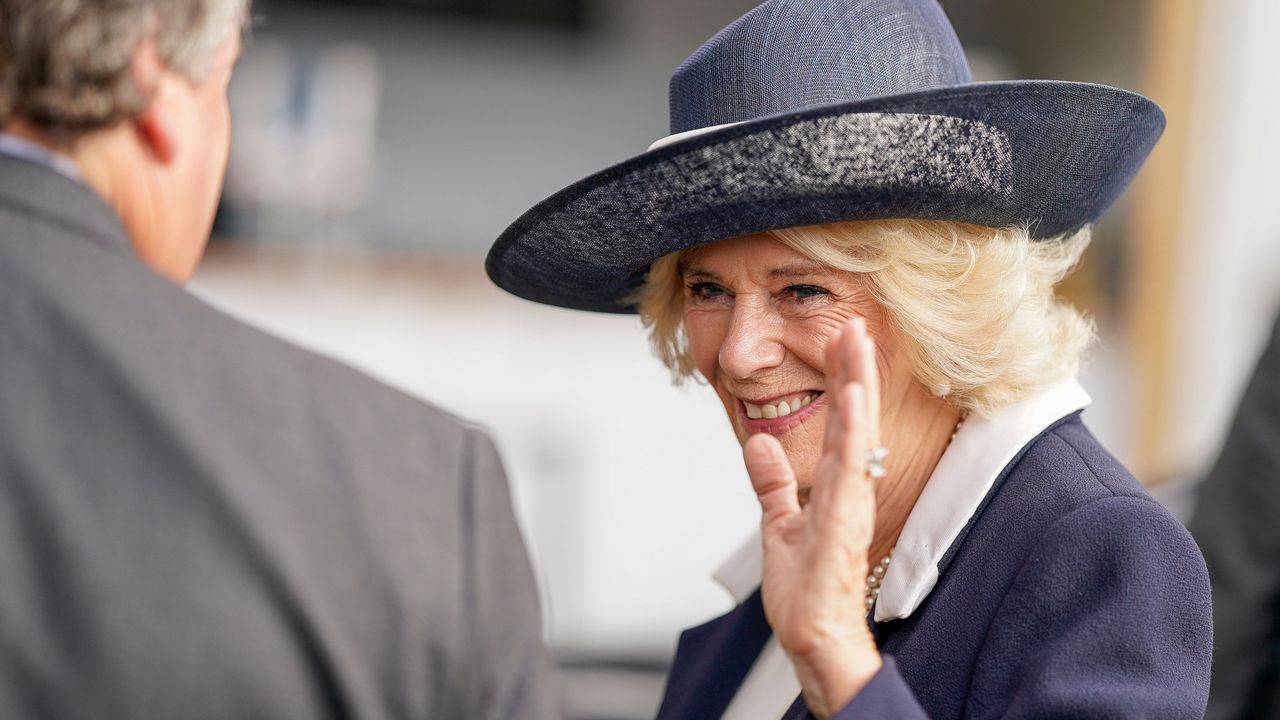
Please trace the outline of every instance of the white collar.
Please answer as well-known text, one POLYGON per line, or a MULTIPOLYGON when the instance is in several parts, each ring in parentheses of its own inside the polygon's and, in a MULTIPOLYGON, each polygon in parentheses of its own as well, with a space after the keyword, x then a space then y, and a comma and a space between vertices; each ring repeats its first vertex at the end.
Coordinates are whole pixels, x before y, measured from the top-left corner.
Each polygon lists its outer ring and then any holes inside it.
POLYGON ((81 182, 82 178, 79 169, 73 160, 65 155, 16 135, 0 132, 0 154, 7 155, 38 164, 51 169, 77 182, 81 182))
MULTIPOLYGON (((934 588, 939 576, 938 565, 981 504, 997 478, 1018 452, 1051 425, 1090 404, 1092 400, 1074 378, 1007 407, 987 418, 971 417, 964 422, 943 455, 907 519, 894 552, 892 562, 882 582, 874 618, 876 622, 909 617, 934 588)), ((761 538, 758 530, 722 564, 713 577, 740 604, 760 585, 762 574, 761 538)))

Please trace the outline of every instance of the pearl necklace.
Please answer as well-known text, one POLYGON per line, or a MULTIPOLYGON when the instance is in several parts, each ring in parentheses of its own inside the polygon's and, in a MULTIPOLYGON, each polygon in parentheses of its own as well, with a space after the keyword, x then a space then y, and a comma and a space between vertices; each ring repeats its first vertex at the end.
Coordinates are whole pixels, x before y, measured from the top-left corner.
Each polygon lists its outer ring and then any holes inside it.
POLYGON ((867 579, 864 594, 864 601, 865 609, 869 612, 872 610, 881 591, 880 585, 891 561, 892 551, 887 555, 872 569, 867 579))
MULTIPOLYGON (((892 551, 879 561, 880 562, 873 567, 866 581, 864 592, 864 605, 867 613, 873 609, 881 591, 881 584, 891 562, 892 551)), ((966 418, 962 414, 948 441, 947 448, 954 441, 966 418)))

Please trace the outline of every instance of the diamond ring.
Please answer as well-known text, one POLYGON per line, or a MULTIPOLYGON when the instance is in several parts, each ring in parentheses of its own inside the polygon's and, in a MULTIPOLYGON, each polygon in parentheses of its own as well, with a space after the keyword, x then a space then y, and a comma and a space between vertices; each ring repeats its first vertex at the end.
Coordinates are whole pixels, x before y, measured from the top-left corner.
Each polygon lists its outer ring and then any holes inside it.
POLYGON ((885 477, 887 473, 884 463, 887 458, 889 453, 888 448, 880 446, 868 450, 866 458, 866 466, 869 477, 873 479, 879 479, 885 477))

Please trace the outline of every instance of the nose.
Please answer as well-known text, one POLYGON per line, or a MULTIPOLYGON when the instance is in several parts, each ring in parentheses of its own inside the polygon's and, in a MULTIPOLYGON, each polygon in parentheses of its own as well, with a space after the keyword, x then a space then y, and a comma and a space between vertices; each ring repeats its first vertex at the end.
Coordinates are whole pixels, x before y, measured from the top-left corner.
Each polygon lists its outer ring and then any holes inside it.
POLYGON ((748 379, 759 372, 782 364, 786 351, 783 343, 784 323, 783 318, 765 303, 743 302, 744 298, 739 295, 739 301, 734 305, 728 330, 718 356, 718 361, 722 370, 736 381, 748 379))

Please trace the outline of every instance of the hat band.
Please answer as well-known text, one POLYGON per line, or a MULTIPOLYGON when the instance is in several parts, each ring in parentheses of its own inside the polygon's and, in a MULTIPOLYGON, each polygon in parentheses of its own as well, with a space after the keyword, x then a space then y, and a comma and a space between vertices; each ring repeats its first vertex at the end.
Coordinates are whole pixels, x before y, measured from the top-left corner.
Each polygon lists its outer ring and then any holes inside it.
MULTIPOLYGON (((893 188, 900 192, 978 193, 992 204, 1012 193, 1012 149, 1006 133, 984 122, 951 116, 909 113, 855 113, 821 116, 736 137, 727 151, 719 143, 678 154, 667 163, 646 168, 628 176, 627 185, 646 189, 641 195, 628 200, 642 216, 649 210, 661 214, 680 204, 692 209, 704 203, 721 204, 728 190, 737 203, 790 197, 864 192, 875 188, 893 188)), ((658 141, 656 148, 743 123, 734 123, 690 130, 658 141)))
POLYGON ((735 122, 715 125, 685 131, 667 136, 654 142, 648 147, 648 151, 652 151, 684 140, 706 134, 726 128, 743 124, 748 121, 739 121, 735 122))

